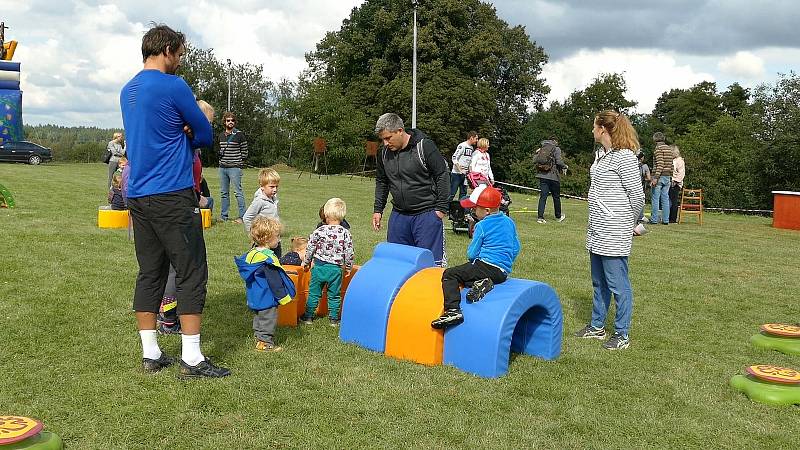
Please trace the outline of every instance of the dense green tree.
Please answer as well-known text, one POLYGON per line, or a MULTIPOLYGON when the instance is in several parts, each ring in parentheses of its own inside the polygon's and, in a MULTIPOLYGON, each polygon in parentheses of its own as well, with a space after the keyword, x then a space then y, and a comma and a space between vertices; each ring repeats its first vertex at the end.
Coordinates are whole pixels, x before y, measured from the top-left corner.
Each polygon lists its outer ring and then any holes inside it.
POLYGON ((721 94, 721 107, 725 113, 734 117, 737 117, 744 113, 748 105, 750 98, 750 90, 742 87, 739 83, 734 83, 727 88, 729 89, 721 94))
MULTIPOLYGON (((236 115, 238 128, 247 134, 250 153, 249 163, 253 165, 262 165, 273 162, 285 141, 278 136, 279 130, 275 123, 274 113, 277 90, 275 85, 264 76, 263 66, 247 63, 230 65, 231 85, 231 109, 236 115)), ((213 49, 202 49, 189 46, 178 73, 192 88, 197 98, 205 100, 215 108, 216 116, 214 127, 216 134, 222 130, 220 119, 227 107, 228 87, 228 65, 215 56, 213 49)), ((218 161, 216 146, 203 152, 203 165, 216 165, 218 161)))
MULTIPOLYGON (((502 160, 503 147, 514 139, 530 108, 540 108, 548 91, 541 76, 541 69, 547 58, 543 50, 528 38, 523 27, 512 27, 498 18, 494 6, 475 0, 423 0, 418 9, 418 127, 430 135, 443 151, 451 152, 467 131, 474 129, 491 138, 493 153, 502 160)), ((390 110, 399 114, 411 125, 413 9, 410 2, 398 0, 367 0, 344 20, 340 30, 328 33, 307 58, 310 65, 309 84, 328 84, 370 124, 381 114, 390 110)), ((352 146, 359 146, 364 136, 360 133, 350 137, 352 146)), ((338 134, 339 124, 330 125, 324 132, 338 134)))
POLYGON ((698 123, 708 126, 714 123, 723 112, 721 106, 722 100, 716 90, 716 82, 703 81, 688 89, 673 89, 661 95, 656 104, 652 113, 663 125, 670 128, 678 137, 688 132, 690 126, 698 123))
POLYGON ((771 204, 771 190, 800 191, 800 173, 797 169, 800 165, 800 137, 797 132, 800 128, 800 78, 795 72, 780 75, 774 85, 762 84, 755 89, 753 109, 760 121, 758 136, 762 141, 756 166, 759 174, 760 186, 758 193, 764 203, 771 204))

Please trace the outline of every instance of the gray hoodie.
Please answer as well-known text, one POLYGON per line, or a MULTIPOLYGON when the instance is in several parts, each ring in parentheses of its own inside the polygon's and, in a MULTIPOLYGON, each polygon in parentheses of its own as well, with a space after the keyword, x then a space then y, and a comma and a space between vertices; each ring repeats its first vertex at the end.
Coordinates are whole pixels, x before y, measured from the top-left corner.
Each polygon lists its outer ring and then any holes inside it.
POLYGON ((250 228, 253 220, 259 215, 267 217, 279 218, 278 211, 278 199, 277 194, 272 198, 267 197, 260 187, 255 192, 251 203, 243 216, 243 220, 246 232, 249 234, 250 228))

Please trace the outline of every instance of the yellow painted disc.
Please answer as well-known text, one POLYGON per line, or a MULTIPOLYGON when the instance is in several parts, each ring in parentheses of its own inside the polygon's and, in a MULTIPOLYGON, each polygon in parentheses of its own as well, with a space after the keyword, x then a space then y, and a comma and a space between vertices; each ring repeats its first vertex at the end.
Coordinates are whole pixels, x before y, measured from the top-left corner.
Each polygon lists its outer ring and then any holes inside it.
POLYGON ((796 370, 788 368, 770 365, 754 365, 747 368, 748 373, 758 378, 763 380, 787 384, 800 384, 800 373, 796 370))
POLYGON ((18 416, 0 416, 0 445, 9 444, 26 439, 37 434, 42 430, 43 426, 41 422, 35 419, 18 416))
POLYGON ((800 338, 800 326, 787 324, 771 323, 761 325, 760 329, 766 333, 773 335, 783 336, 788 337, 796 337, 800 338))

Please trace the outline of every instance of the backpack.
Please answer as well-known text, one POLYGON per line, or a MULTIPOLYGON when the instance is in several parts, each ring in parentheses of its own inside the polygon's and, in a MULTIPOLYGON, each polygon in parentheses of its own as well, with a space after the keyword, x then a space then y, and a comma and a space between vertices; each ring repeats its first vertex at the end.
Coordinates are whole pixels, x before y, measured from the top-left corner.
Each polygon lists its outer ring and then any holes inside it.
POLYGON ((534 158, 534 162, 538 171, 543 173, 550 172, 555 164, 554 157, 554 151, 555 147, 551 145, 546 145, 538 150, 534 158))

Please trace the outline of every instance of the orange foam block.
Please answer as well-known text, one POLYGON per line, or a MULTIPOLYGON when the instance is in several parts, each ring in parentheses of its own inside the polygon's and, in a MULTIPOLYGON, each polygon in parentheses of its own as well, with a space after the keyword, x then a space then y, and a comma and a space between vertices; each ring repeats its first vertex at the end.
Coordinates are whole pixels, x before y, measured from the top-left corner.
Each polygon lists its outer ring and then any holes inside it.
MULTIPOLYGON (((297 326, 299 317, 304 314, 309 293, 309 285, 311 276, 311 272, 304 272, 300 266, 284 265, 284 269, 289 277, 295 284, 296 293, 292 301, 285 305, 280 305, 278 311, 278 326, 297 326)), ((317 316, 323 317, 328 314, 327 299, 327 292, 324 292, 316 311, 317 316)), ((351 280, 361 266, 355 265, 352 270, 349 276, 345 277, 342 283, 342 306, 344 301, 344 296, 351 280)))
POLYGON ((97 222, 99 228, 127 228, 129 220, 129 210, 109 210, 99 209, 97 222))
POLYGON ((405 282, 395 298, 390 311, 388 323, 385 350, 385 354, 394 358, 408 360, 427 365, 442 365, 444 338, 443 330, 435 330, 429 324, 443 312, 443 296, 441 282, 443 268, 434 267, 424 269, 414 275, 405 282))

